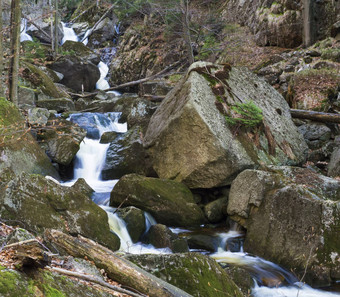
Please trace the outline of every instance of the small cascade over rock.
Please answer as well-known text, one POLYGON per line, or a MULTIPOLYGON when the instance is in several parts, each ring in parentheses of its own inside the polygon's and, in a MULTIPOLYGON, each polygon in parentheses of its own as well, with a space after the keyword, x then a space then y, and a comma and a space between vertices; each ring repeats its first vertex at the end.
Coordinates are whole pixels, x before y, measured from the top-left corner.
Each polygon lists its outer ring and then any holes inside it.
POLYGON ((68 27, 63 21, 62 24, 62 25, 64 36, 62 40, 62 44, 64 44, 67 40, 74 41, 78 41, 78 37, 72 28, 68 27))
POLYGON ((22 19, 20 33, 21 31, 20 36, 20 42, 27 41, 33 41, 32 37, 28 34, 26 33, 27 29, 27 21, 26 19, 22 19))

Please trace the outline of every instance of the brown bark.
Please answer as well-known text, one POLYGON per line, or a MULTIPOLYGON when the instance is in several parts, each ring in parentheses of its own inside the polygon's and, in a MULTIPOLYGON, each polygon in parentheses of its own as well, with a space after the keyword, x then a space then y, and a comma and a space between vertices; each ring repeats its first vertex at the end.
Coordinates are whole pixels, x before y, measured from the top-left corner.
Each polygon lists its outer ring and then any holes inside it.
POLYGON ((73 237, 56 230, 47 230, 44 236, 58 248, 75 257, 81 257, 86 258, 94 262, 97 267, 104 269, 110 278, 125 286, 127 286, 151 297, 190 297, 191 295, 165 282, 150 274, 128 261, 119 257, 110 250, 91 240, 85 238, 81 236, 73 237))
POLYGON ((335 123, 340 124, 340 114, 337 114, 312 111, 304 110, 292 109, 290 110, 292 118, 307 119, 318 122, 331 123, 335 123))
POLYGON ((10 22, 11 28, 11 55, 9 71, 9 97, 12 102, 17 105, 18 103, 18 88, 19 66, 19 61, 20 39, 20 33, 21 15, 20 0, 12 0, 11 5, 11 24, 10 22))

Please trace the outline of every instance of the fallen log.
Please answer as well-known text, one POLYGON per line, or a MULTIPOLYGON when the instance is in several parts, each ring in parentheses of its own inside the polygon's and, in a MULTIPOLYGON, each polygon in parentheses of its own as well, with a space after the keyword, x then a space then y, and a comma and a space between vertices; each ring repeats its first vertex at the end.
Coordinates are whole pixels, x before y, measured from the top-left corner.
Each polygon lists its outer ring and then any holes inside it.
POLYGON ((110 250, 93 241, 78 235, 78 237, 73 237, 56 230, 46 230, 45 235, 46 239, 54 244, 58 248, 70 255, 76 257, 86 258, 94 262, 97 267, 104 269, 110 278, 125 286, 127 286, 151 297, 192 297, 191 295, 176 287, 170 284, 165 282, 145 271, 129 261, 121 258, 110 250))
POLYGON ((290 109, 291 115, 294 118, 304 119, 308 119, 313 121, 327 123, 335 123, 340 124, 340 114, 332 113, 328 113, 320 112, 305 110, 294 109, 290 109))

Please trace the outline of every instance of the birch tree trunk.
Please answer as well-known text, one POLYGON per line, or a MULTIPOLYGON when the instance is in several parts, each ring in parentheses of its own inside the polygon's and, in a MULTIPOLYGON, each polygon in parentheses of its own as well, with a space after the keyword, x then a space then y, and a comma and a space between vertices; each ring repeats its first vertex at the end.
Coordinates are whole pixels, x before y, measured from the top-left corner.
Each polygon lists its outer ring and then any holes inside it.
POLYGON ((11 53, 9 71, 9 98, 14 104, 18 105, 18 87, 19 67, 19 63, 20 41, 20 33, 21 15, 20 0, 11 0, 11 20, 10 24, 11 28, 11 53))

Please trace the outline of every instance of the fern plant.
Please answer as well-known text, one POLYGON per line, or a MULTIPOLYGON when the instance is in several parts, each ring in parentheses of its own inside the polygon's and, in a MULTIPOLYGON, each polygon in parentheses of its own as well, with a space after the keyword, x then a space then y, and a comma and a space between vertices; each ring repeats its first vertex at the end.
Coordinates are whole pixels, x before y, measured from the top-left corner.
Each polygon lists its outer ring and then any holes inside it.
POLYGON ((262 111, 259 107, 255 105, 253 101, 248 101, 250 102, 242 103, 236 103, 235 105, 231 106, 231 115, 226 115, 225 118, 226 121, 229 125, 234 126, 249 128, 258 126, 262 121, 263 119, 262 111))

